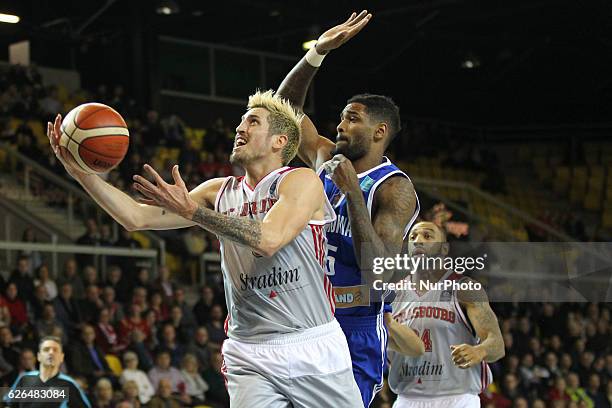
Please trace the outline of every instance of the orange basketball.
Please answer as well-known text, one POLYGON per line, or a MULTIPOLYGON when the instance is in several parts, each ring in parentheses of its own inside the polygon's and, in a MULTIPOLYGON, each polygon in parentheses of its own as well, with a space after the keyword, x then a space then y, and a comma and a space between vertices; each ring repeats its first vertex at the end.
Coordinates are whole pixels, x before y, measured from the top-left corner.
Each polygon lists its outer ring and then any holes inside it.
POLYGON ((59 144, 68 150, 79 166, 87 172, 100 174, 108 172, 120 163, 127 153, 129 142, 129 132, 125 121, 119 113, 107 105, 96 103, 87 103, 76 107, 67 114, 61 125, 61 134, 59 144))

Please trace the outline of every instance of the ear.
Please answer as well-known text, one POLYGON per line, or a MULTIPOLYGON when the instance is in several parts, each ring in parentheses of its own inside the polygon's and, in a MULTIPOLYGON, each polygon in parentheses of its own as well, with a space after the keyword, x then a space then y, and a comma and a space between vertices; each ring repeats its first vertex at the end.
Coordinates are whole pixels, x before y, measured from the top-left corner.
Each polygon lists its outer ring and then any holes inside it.
POLYGON ((288 141, 288 136, 285 134, 276 134, 278 135, 273 135, 273 142, 272 147, 275 149, 281 150, 282 149, 287 145, 288 141))
POLYGON ((375 142, 379 142, 383 140, 387 135, 389 131, 389 129, 387 123, 381 122, 377 124, 374 136, 374 140, 375 142))

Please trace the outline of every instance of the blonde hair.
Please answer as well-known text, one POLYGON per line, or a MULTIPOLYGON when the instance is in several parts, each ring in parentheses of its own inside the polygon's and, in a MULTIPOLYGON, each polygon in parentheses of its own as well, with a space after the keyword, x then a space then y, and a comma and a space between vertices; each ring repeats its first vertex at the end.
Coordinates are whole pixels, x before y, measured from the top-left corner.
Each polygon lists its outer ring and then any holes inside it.
POLYGON ((265 109, 269 112, 268 121, 270 134, 282 134, 286 135, 288 140, 286 145, 281 152, 282 164, 286 165, 296 156, 300 140, 300 127, 303 116, 291 105, 289 101, 279 96, 274 94, 274 91, 270 90, 264 92, 258 91, 249 97, 247 108, 251 109, 259 107, 265 109))

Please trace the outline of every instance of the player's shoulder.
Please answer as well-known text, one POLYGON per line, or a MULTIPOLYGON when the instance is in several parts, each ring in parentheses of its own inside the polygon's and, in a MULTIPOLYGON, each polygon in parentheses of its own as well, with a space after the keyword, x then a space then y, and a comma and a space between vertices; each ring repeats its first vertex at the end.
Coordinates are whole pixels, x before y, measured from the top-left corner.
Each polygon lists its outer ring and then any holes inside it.
POLYGON ((308 183, 315 182, 320 184, 320 180, 318 176, 315 171, 309 168, 303 167, 297 167, 293 168, 288 168, 278 173, 282 176, 283 185, 287 181, 293 183, 297 182, 304 183, 308 183))
POLYGON ((376 194, 378 196, 389 198, 399 198, 411 196, 415 194, 415 190, 412 182, 404 173, 398 172, 385 179, 377 189, 376 194))
POLYGON ((455 280, 463 285, 461 288, 457 289, 457 298, 461 304, 466 304, 478 302, 488 302, 488 297, 482 285, 476 280, 468 276, 452 272, 447 279, 455 280))

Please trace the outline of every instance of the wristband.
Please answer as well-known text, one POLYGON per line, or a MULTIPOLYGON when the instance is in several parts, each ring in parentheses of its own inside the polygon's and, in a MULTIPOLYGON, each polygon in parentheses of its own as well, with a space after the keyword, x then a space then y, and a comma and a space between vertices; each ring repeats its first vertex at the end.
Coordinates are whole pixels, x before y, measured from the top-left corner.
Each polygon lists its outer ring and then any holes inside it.
POLYGON ((311 47, 308 51, 305 56, 306 61, 312 66, 315 67, 320 67, 324 58, 325 58, 326 54, 321 55, 316 51, 316 47, 311 47))

